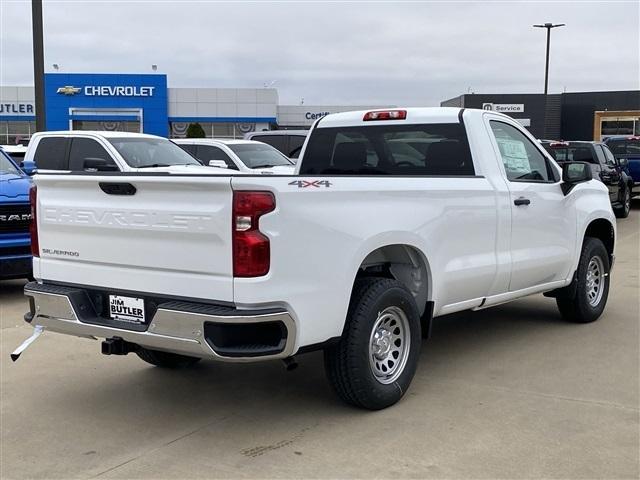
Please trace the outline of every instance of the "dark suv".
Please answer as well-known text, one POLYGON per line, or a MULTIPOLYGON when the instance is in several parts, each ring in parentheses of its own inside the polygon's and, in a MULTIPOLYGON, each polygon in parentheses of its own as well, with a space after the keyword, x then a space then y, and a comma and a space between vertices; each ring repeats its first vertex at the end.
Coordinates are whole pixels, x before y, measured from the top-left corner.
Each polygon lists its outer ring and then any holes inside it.
POLYGON ((541 144, 559 164, 569 161, 587 162, 591 166, 593 178, 598 179, 607 186, 612 206, 617 217, 625 218, 630 214, 631 194, 633 186, 633 181, 620 163, 605 144, 600 142, 580 141, 550 141, 542 140, 541 144))
POLYGON ((634 181, 634 189, 631 193, 632 198, 635 196, 640 196, 640 136, 617 135, 609 137, 604 141, 621 165, 634 181))

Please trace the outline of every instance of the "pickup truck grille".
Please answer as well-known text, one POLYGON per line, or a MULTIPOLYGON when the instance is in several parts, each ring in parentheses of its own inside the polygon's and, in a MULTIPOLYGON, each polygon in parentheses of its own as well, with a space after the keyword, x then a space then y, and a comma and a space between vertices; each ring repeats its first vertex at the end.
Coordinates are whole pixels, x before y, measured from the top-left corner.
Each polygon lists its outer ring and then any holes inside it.
POLYGON ((30 204, 2 204, 0 207, 0 233, 21 233, 28 232, 31 216, 30 204))

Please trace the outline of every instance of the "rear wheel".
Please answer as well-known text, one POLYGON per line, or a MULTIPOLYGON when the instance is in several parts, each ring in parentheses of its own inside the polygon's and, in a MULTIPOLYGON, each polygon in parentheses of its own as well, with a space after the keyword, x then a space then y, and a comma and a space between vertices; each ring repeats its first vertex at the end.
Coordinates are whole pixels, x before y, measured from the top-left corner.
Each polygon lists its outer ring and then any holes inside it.
POLYGON ((608 252, 600 239, 588 237, 585 239, 576 275, 568 290, 576 293, 572 296, 564 295, 557 298, 557 304, 561 314, 566 320, 578 323, 588 323, 597 320, 604 310, 608 296, 610 279, 609 274, 610 268, 608 252))
POLYGON ((153 365, 164 368, 185 368, 193 365, 202 359, 199 358, 181 355, 173 353, 143 348, 141 347, 136 353, 142 360, 153 365))
POLYGON ((400 400, 409 387, 417 366, 421 344, 421 330, 419 314, 412 294, 400 283, 393 279, 381 278, 364 278, 356 280, 349 308, 345 330, 339 343, 325 350, 325 366, 328 377, 335 391, 345 402, 365 409, 376 410, 388 407, 400 400))
POLYGON ((629 187, 625 187, 620 200, 620 207, 616 208, 615 213, 616 217, 621 218, 626 218, 630 215, 631 201, 631 192, 629 187))

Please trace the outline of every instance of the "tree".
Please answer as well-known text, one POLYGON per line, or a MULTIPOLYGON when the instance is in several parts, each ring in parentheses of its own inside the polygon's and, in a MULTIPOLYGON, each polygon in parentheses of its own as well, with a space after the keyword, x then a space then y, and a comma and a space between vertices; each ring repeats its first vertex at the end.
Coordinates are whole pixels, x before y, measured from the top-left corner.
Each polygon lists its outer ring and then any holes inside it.
POLYGON ((204 130, 200 124, 198 123, 190 123, 187 129, 186 133, 186 137, 189 138, 205 138, 205 134, 204 130))

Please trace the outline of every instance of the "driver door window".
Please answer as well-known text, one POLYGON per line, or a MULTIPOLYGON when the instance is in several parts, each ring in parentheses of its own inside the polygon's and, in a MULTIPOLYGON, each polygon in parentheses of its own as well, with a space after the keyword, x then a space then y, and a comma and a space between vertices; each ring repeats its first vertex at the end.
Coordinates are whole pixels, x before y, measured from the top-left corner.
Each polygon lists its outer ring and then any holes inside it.
POLYGON ((542 182, 551 183, 556 181, 553 170, 544 156, 523 133, 511 125, 499 121, 491 120, 490 125, 497 143, 504 166, 507 179, 513 182, 542 182))
POLYGON ((95 140, 87 138, 72 138, 69 156, 69 170, 76 171, 82 171, 87 169, 106 168, 117 168, 117 166, 107 151, 95 140))

